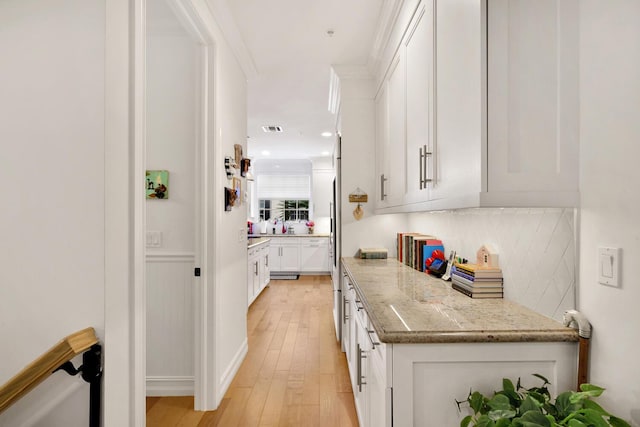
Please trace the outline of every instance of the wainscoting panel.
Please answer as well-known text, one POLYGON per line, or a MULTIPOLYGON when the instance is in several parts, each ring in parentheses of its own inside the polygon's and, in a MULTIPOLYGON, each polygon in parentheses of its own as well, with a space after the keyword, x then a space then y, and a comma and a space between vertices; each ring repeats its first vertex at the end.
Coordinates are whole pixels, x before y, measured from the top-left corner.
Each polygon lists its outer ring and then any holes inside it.
POLYGON ((147 253, 147 396, 175 395, 193 395, 194 361, 194 282, 193 277, 194 253, 147 253))

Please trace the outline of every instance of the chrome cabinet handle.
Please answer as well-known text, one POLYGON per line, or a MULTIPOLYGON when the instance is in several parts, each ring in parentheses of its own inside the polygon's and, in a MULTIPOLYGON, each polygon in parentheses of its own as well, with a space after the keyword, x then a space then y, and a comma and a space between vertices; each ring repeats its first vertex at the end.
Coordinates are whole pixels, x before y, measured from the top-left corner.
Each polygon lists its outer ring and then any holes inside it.
POLYGON ((367 330, 368 336, 373 346, 381 345, 380 344, 380 342, 375 342, 372 337, 372 333, 373 334, 376 332, 373 330, 367 330))
POLYGON ((358 342, 357 344, 357 351, 358 355, 357 362, 357 379, 358 391, 362 393, 362 385, 366 385, 366 382, 361 381, 366 378, 362 374, 362 359, 366 359, 366 356, 360 346, 358 342))
POLYGON ((355 302, 356 304, 355 304, 358 311, 363 310, 364 308, 364 306, 359 306, 358 304, 362 302, 361 301, 356 299, 355 302))
POLYGON ((427 183, 432 182, 432 179, 427 177, 427 156, 431 156, 433 152, 427 152, 427 146, 423 144, 423 159, 422 157, 423 164, 423 168, 424 172, 423 177, 423 185, 422 189, 427 187, 427 183))
POLYGON ((379 200, 383 201, 387 196, 385 193, 385 182, 387 181, 387 177, 386 179, 383 173, 380 177, 381 179, 380 183, 381 187, 381 199, 379 200))
POLYGON ((349 300, 345 298, 343 300, 343 324, 347 323, 346 322, 350 317, 347 313, 347 307, 349 303, 349 300))
POLYGON ((424 156, 423 151, 423 147, 420 147, 419 150, 419 188, 420 190, 424 188, 424 180, 423 175, 424 177, 423 170, 423 160, 424 156))
POLYGON ((269 265, 269 258, 268 254, 265 258, 265 266, 268 267, 269 265))
POLYGON ((257 260, 254 264, 255 267, 254 270, 255 275, 258 276, 258 262, 257 260))

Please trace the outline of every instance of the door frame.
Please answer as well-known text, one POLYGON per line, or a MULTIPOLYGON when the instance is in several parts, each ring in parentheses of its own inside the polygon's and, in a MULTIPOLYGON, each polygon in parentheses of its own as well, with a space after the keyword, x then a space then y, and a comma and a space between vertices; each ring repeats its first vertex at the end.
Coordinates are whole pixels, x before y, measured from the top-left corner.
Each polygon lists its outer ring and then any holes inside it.
MULTIPOLYGON (((202 0, 166 0, 192 37, 199 45, 200 88, 203 94, 199 100, 197 124, 196 161, 196 202, 195 211, 196 231, 201 237, 196 239, 195 264, 201 268, 202 274, 199 278, 194 278, 194 397, 195 410, 214 410, 217 405, 218 386, 216 382, 215 326, 214 322, 216 270, 216 246, 211 243, 218 221, 217 214, 219 201, 210 199, 211 188, 217 188, 216 177, 209 165, 213 165, 220 155, 214 131, 217 111, 215 107, 217 50, 214 36, 210 30, 213 18, 202 0)), ((133 366, 131 382, 133 389, 131 419, 134 426, 144 426, 146 418, 146 255, 145 239, 146 227, 145 195, 142 183, 145 175, 146 147, 146 0, 134 0, 133 31, 133 154, 133 240, 133 284, 131 316, 133 366)))

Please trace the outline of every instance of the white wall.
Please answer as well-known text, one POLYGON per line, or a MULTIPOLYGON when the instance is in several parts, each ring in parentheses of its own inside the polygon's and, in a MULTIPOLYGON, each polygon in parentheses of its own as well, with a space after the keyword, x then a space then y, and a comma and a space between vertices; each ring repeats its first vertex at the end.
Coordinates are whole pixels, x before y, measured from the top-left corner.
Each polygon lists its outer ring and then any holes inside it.
MULTIPOLYGON (((217 234, 209 234, 209 241, 217 246, 216 276, 217 284, 215 307, 215 312, 216 344, 215 350, 217 367, 216 376, 218 383, 228 385, 231 379, 232 371, 241 361, 240 357, 246 349, 247 272, 247 243, 246 239, 247 203, 243 202, 240 207, 234 207, 231 212, 224 212, 224 199, 223 188, 210 188, 209 197, 222 199, 218 213, 217 234)), ((225 155, 234 156, 233 144, 243 144, 243 152, 247 154, 246 137, 247 109, 247 87, 245 74, 229 47, 221 37, 217 46, 216 83, 217 95, 216 100, 217 114, 216 133, 219 147, 208 147, 211 151, 215 150, 221 154, 218 164, 210 164, 211 172, 217 175, 218 181, 230 187, 231 183, 226 178, 223 160, 225 155)), ((247 180, 242 178, 244 189, 247 180)))
POLYGON ((587 0, 580 2, 581 38, 580 44, 581 142, 581 199, 579 308, 587 315, 593 326, 590 381, 608 389, 599 400, 609 410, 640 425, 640 334, 637 330, 640 320, 638 305, 640 293, 637 277, 637 261, 640 257, 640 229, 638 225, 640 198, 637 188, 640 177, 638 162, 640 155, 640 53, 638 42, 640 38, 640 3, 632 0, 601 1, 587 0), (597 248, 601 246, 622 247, 622 286, 619 290, 597 284, 597 248))
MULTIPOLYGON (((198 77, 196 64, 197 52, 195 44, 183 30, 182 33, 149 34, 147 48, 147 170, 165 169, 169 171, 169 199, 146 199, 147 219, 147 230, 157 230, 163 233, 162 248, 149 248, 148 252, 159 251, 193 251, 195 234, 194 213, 195 146, 196 142, 196 84, 198 77)), ((163 4, 164 0, 155 3, 163 4)))
MULTIPOLYGON (((100 337, 104 338, 105 224, 105 135, 104 107, 105 101, 105 5, 103 1, 55 0, 47 2, 8 0, 0 3, 0 56, 4 58, 0 73, 0 139, 4 148, 0 160, 0 179, 3 185, 0 231, 3 249, 0 265, 0 340, 3 344, 0 384, 4 382, 66 335, 92 325, 100 337)), ((84 400, 88 395, 88 386, 80 379, 57 372, 40 387, 0 416, 0 426, 32 425, 52 407, 55 413, 48 416, 48 426, 87 426, 88 409, 84 400), (75 408, 64 421, 57 419, 67 405, 75 408)))

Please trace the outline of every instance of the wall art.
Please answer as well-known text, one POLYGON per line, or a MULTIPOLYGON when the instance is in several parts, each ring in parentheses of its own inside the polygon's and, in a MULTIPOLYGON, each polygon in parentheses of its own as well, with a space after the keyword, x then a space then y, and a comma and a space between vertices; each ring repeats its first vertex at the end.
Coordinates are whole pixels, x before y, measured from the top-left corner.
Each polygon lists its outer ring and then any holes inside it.
POLYGON ((169 199, 169 194, 168 189, 169 185, 168 181, 169 173, 167 170, 146 170, 146 199, 169 199))

